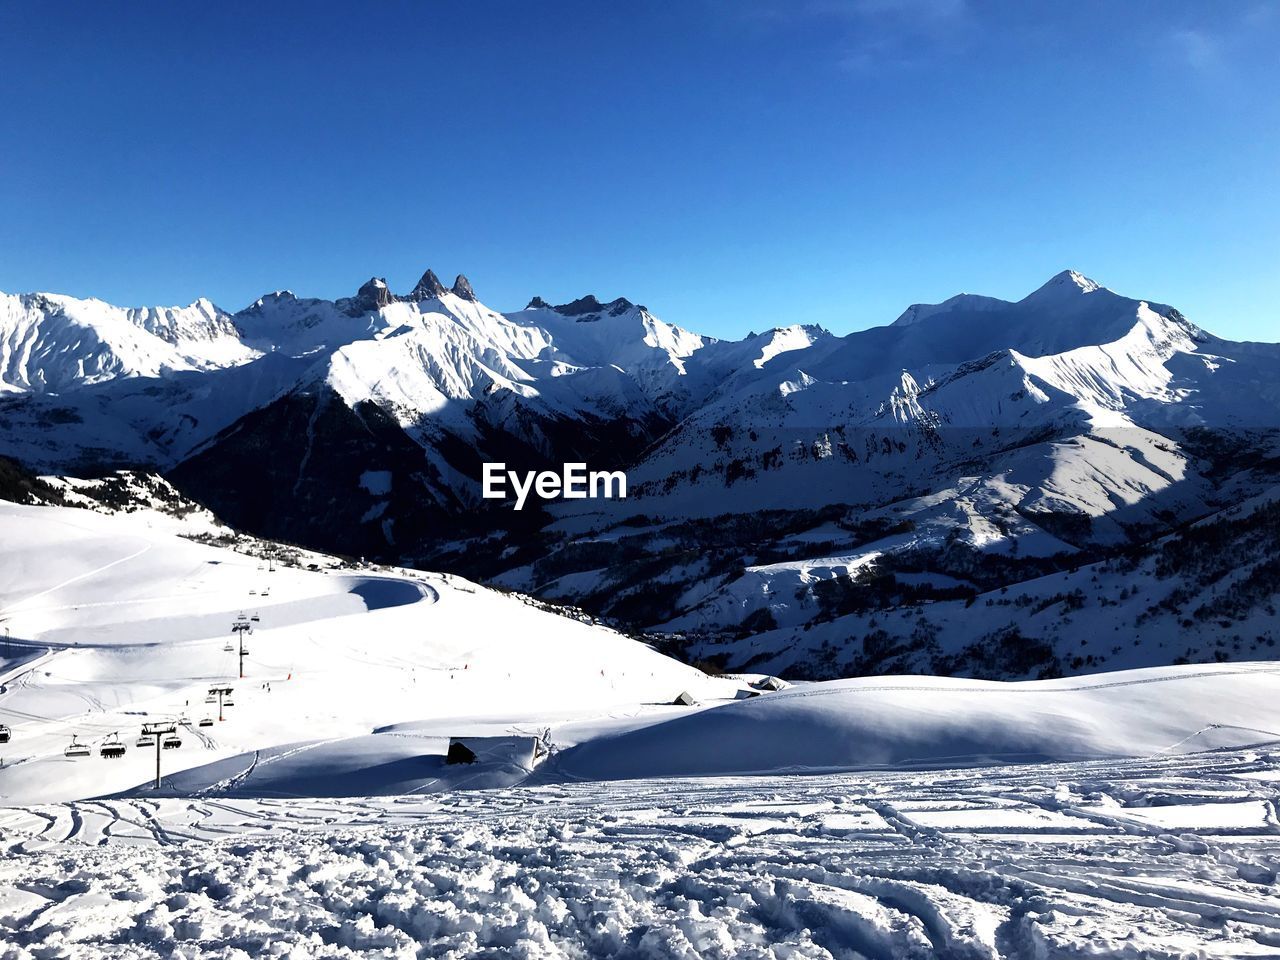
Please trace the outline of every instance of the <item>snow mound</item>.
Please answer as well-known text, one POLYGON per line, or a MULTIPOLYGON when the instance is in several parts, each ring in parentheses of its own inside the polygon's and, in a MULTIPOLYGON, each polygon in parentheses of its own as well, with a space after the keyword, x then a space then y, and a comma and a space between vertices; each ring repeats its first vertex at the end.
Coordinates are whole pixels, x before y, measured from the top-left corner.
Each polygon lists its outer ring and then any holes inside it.
POLYGON ((1269 740, 1280 727, 1280 665, 1158 667, 1076 679, 1005 683, 926 677, 884 677, 806 684, 590 741, 556 757, 542 776, 597 780, 899 767, 946 767, 1159 754, 1269 740))

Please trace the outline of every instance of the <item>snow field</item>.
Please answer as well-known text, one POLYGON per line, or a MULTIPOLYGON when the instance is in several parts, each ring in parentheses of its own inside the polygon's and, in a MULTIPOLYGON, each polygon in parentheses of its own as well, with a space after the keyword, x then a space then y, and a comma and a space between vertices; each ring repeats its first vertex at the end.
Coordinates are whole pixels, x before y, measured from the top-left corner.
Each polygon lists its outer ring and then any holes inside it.
MULTIPOLYGON (((713 679, 612 631, 571 620, 454 579, 424 575, 261 570, 257 558, 191 542, 149 526, 146 516, 105 516, 78 509, 0 506, 0 613, 14 638, 13 657, 0 667, 10 677, 0 698, 0 720, 13 728, 13 740, 0 751, 0 801, 76 799, 125 791, 154 778, 154 751, 132 748, 142 722, 189 720, 182 748, 161 757, 165 774, 243 756, 243 769, 262 751, 272 755, 335 741, 296 769, 307 776, 326 777, 322 758, 349 771, 351 793, 378 792, 373 781, 419 787, 423 781, 386 780, 385 771, 360 779, 390 755, 442 754, 443 748, 399 735, 382 736, 372 751, 367 739, 377 728, 429 718, 448 722, 432 733, 435 745, 464 730, 469 719, 495 720, 507 726, 546 715, 585 719, 667 702, 687 688, 699 698, 732 697, 744 683, 713 679), (246 678, 240 681, 230 622, 241 612, 261 615, 247 643, 246 678), (213 727, 198 727, 198 720, 217 715, 204 696, 212 685, 233 685, 235 703, 213 727), (116 732, 129 748, 124 758, 107 764, 95 755, 99 746, 116 732), (73 734, 94 748, 94 757, 73 761, 62 755, 73 734)), ((219 770, 217 782, 236 772, 219 770)))
POLYGON ((194 799, 112 801, 26 808, 0 814, 6 856, 0 864, 0 925, 11 957, 458 957, 471 955, 633 957, 1137 957, 1273 957, 1280 944, 1280 904, 1274 886, 1280 851, 1273 782, 1280 760, 1273 752, 1232 750, 1180 757, 951 771, 583 784, 399 798, 295 801, 194 799), (1151 813, 1179 810, 1176 831, 1151 813))
POLYGON ((554 758, 542 775, 590 780, 847 769, 976 766, 1005 763, 1179 753, 1264 742, 1280 737, 1280 667, 1270 662, 1152 668, 1086 677, 1012 683, 929 677, 874 677, 796 685, 786 690, 595 738, 554 758))

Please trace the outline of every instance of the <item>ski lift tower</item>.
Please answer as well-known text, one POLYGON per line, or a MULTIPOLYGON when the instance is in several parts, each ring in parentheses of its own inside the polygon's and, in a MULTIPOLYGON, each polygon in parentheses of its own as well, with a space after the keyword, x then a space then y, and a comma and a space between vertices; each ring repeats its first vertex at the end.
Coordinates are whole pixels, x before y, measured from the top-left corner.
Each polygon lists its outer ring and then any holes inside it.
POLYGON ((218 708, 218 718, 219 722, 224 721, 223 708, 225 699, 229 698, 233 691, 233 687, 229 686, 209 687, 209 696, 217 696, 218 708))
POLYGON ((155 741, 156 759, 155 789, 159 790, 161 786, 161 762, 160 758, 163 747, 163 741, 169 738, 176 738, 177 732, 176 724, 171 723, 145 723, 142 728, 142 736, 153 736, 155 741))
POLYGON ((238 639, 239 678, 244 679, 244 658, 247 652, 245 647, 244 640, 246 634, 252 633, 252 621, 242 612, 232 624, 232 633, 237 635, 238 639))

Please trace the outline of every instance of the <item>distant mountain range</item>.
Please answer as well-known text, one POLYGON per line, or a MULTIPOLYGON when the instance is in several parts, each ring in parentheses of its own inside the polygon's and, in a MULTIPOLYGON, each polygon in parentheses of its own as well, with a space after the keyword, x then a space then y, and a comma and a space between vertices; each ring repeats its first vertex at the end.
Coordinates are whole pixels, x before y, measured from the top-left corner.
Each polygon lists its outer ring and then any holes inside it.
POLYGON ((464 276, 447 287, 429 270, 406 296, 372 278, 351 297, 329 302, 277 291, 232 315, 204 299, 184 308, 126 308, 50 294, 0 295, 0 452, 43 474, 92 475, 119 468, 152 470, 244 531, 333 551, 453 570, 612 618, 709 664, 815 676, 911 670, 998 676, 1031 676, 1258 653, 1280 634, 1272 599, 1280 576, 1280 345, 1226 341, 1201 330, 1171 306, 1122 296, 1068 270, 1016 303, 970 294, 908 307, 893 323, 841 337, 802 323, 728 342, 686 332, 622 297, 605 304, 590 296, 554 307, 536 296, 525 309, 504 315, 483 305, 464 276), (553 502, 518 512, 480 499, 481 463, 501 460, 514 469, 558 468, 565 460, 629 472, 629 498, 553 502))

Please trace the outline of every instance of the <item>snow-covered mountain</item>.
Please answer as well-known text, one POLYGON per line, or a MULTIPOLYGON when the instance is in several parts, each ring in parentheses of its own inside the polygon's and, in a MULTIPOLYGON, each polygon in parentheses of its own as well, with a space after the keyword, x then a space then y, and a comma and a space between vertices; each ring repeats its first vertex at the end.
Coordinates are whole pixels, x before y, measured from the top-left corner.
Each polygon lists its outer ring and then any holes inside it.
POLYGON ((97 300, 84 300, 49 294, 11 295, 0 293, 0 393, 29 392, 40 394, 55 393, 122 378, 158 377, 183 371, 210 370, 247 363, 258 354, 241 339, 231 317, 203 297, 187 307, 119 308, 97 300))
MULTIPOLYGON (((962 293, 939 304, 914 304, 892 323, 840 337, 803 321, 735 341, 714 340, 668 324, 630 300, 587 297, 554 306, 535 296, 524 309, 504 314, 484 305, 464 276, 447 288, 430 269, 402 296, 377 277, 336 302, 273 292, 233 315, 202 300, 188 308, 126 309, 46 294, 0 296, 0 451, 44 473, 75 474, 117 467, 154 469, 237 528, 330 550, 444 567, 614 617, 631 627, 678 632, 686 649, 729 666, 750 659, 821 675, 880 668, 893 659, 859 653, 887 609, 918 608, 935 599, 967 604, 991 591, 1147 549, 1280 483, 1280 345, 1230 342, 1207 334, 1170 305, 1123 296, 1068 270, 1017 302, 962 293), (578 460, 629 473, 627 500, 562 501, 515 512, 480 500, 480 465, 487 460, 536 470, 578 460)), ((933 650, 929 668, 982 673, 982 656, 933 650)), ((1148 640, 1149 617, 1131 665, 1168 662, 1173 647, 1148 640)), ((1030 672, 1089 668, 1088 658, 1054 648, 1053 657, 1030 672)), ((1008 626, 1027 627, 1016 615, 968 637, 980 647, 1008 626)), ((1212 657, 1200 634, 1176 656, 1212 657)), ((1195 595, 1203 584, 1177 582, 1195 595)))

